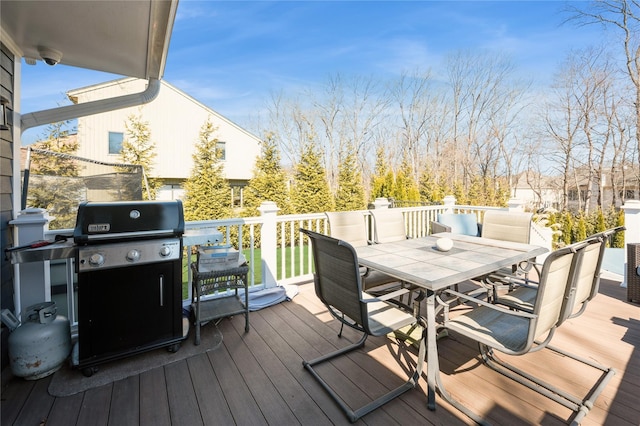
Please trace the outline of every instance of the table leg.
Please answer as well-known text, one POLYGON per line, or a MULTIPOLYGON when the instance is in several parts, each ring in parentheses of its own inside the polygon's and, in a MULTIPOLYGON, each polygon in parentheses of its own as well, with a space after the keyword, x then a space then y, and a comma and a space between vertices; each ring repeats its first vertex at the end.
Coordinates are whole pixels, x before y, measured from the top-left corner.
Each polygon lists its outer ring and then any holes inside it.
POLYGON ((437 348, 436 323, 435 314, 435 292, 431 291, 427 291, 426 303, 427 317, 427 365, 428 407, 431 411, 436 409, 436 388, 437 382, 436 378, 439 373, 439 366, 437 348))

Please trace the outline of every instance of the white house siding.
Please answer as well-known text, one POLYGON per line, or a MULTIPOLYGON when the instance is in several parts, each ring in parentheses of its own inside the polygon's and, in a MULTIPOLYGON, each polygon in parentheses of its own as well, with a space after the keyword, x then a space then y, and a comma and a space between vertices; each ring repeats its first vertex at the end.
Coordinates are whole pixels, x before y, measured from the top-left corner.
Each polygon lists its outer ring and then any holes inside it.
MULTIPOLYGON (((121 132, 127 138, 125 124, 130 115, 142 115, 142 120, 148 122, 152 139, 156 146, 156 156, 153 170, 147 172, 149 176, 165 179, 173 183, 182 181, 190 175, 193 164, 192 158, 202 125, 209 118, 217 129, 215 136, 221 141, 226 142, 226 158, 223 171, 228 180, 238 182, 247 182, 251 177, 256 158, 260 152, 259 139, 209 108, 166 82, 162 81, 159 95, 151 102, 142 106, 123 109, 78 119, 78 129, 79 147, 78 156, 104 162, 120 162, 119 154, 108 154, 108 132, 121 132)), ((78 103, 120 96, 143 91, 146 87, 146 80, 126 78, 107 83, 74 90, 68 92, 69 97, 78 103)), ((164 198, 172 198, 170 194, 164 193, 158 196, 164 198)), ((175 187, 168 193, 179 194, 175 187)))

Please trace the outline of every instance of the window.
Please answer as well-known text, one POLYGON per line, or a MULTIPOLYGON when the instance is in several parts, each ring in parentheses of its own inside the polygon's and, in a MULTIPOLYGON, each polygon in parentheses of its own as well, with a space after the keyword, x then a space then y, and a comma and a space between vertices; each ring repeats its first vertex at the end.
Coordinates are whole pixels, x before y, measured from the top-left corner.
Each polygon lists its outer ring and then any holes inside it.
POLYGON ((242 208, 243 206, 243 190, 245 185, 231 185, 231 197, 232 207, 235 208, 242 208))
POLYGON ((119 132, 109 132, 108 147, 108 154, 118 154, 122 151, 123 139, 123 133, 119 132))
POLYGON ((584 200, 586 199, 587 191, 583 189, 578 190, 574 189, 570 189, 568 193, 568 197, 569 201, 579 201, 584 200))
POLYGON ((225 159, 226 161, 226 142, 217 142, 216 149, 219 153, 219 159, 224 161, 225 159))
POLYGON ((633 189, 625 189, 624 194, 624 200, 631 200, 635 199, 635 190, 633 189))

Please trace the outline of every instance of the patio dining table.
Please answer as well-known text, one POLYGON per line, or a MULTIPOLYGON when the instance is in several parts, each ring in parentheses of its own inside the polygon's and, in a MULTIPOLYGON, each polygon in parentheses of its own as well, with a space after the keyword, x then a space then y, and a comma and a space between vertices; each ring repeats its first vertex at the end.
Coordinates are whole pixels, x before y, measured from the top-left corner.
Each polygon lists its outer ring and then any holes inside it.
POLYGON ((438 360, 436 332, 436 312, 435 299, 437 292, 467 280, 534 258, 547 252, 547 249, 539 246, 449 233, 439 233, 426 237, 404 240, 391 243, 375 244, 356 248, 359 263, 363 266, 380 271, 425 290, 426 296, 427 344, 427 364, 428 408, 434 411, 436 407, 435 395, 437 390, 442 397, 451 402, 441 383, 438 360), (436 241, 441 238, 448 238, 453 241, 453 247, 447 251, 441 251, 436 248, 436 241))

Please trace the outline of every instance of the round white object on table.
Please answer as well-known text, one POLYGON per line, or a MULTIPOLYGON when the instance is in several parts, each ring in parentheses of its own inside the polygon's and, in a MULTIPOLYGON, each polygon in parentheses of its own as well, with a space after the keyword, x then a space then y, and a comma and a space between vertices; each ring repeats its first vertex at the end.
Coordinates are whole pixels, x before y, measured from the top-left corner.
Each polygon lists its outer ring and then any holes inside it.
POLYGON ((450 250, 453 246, 453 241, 449 238, 444 237, 437 240, 436 241, 436 248, 440 251, 441 251, 445 252, 450 250))

